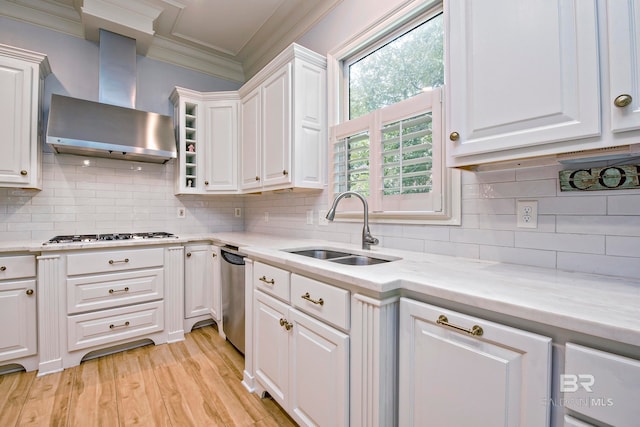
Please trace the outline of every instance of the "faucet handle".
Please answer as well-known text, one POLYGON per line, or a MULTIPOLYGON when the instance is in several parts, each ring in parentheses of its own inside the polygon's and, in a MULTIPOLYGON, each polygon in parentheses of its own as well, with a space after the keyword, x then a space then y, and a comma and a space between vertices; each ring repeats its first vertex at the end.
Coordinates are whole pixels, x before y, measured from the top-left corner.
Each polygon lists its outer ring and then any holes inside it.
POLYGON ((365 234, 364 238, 363 238, 365 242, 371 245, 375 245, 379 244, 379 239, 378 239, 374 237, 369 233, 365 234))

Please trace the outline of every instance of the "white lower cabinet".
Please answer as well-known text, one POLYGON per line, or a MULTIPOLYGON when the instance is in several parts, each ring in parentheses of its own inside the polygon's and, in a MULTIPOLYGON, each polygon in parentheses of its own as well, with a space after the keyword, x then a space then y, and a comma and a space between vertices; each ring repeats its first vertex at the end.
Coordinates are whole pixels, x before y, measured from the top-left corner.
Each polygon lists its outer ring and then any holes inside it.
POLYGON ((37 351, 36 302, 35 257, 31 255, 19 256, 0 257, 0 366, 14 363, 23 365, 26 370, 34 370, 36 365, 25 363, 24 358, 35 355, 37 351))
POLYGON ((219 320, 220 308, 220 291, 218 259, 219 249, 215 246, 207 244, 185 245, 185 267, 184 298, 185 308, 184 312, 185 320, 185 332, 190 331, 195 323, 208 319, 219 320))
POLYGON ((399 426, 419 426, 494 427, 501 426, 538 427, 550 425, 549 407, 551 368, 551 339, 531 333, 408 299, 402 298, 400 304, 399 399, 399 426))
MULTIPOLYGON (((640 360, 629 358, 567 342, 565 356, 565 368, 561 380, 560 388, 563 393, 563 402, 565 407, 576 414, 583 415, 601 423, 618 427, 636 427, 640 419, 640 360)), ((568 424, 565 417, 565 425, 583 425, 581 424, 568 424)))
MULTIPOLYGON (((290 306, 288 301, 281 301, 256 288, 254 292, 254 323, 253 328, 255 375, 258 382, 300 425, 311 426, 345 426, 349 424, 349 339, 348 335, 297 309, 290 306)), ((296 281, 296 275, 292 275, 292 281, 296 281)), ((331 285, 322 284, 332 289, 331 285)))

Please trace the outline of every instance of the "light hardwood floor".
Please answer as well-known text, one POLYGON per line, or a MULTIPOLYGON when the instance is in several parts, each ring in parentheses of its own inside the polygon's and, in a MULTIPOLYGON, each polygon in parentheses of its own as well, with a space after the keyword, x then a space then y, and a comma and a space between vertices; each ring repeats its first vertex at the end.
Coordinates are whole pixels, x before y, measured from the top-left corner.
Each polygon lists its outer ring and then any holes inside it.
POLYGON ((186 341, 155 346, 151 345, 87 361, 78 366, 59 373, 36 377, 36 372, 20 372, 0 376, 0 426, 70 426, 74 427, 105 426, 293 426, 297 425, 270 399, 261 399, 254 394, 248 393, 241 383, 244 359, 232 346, 219 337, 214 327, 207 326, 186 334, 186 341))

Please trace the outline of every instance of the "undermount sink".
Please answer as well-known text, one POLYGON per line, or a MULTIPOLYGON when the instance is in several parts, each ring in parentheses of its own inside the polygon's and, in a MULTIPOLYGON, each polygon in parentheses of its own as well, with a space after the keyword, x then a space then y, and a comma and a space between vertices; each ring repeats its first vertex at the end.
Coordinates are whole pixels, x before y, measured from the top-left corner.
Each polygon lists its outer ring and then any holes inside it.
POLYGON ((373 265, 393 261, 391 260, 358 255, 353 255, 349 256, 340 258, 332 259, 330 261, 342 264, 351 265, 373 265))
POLYGON ((343 252, 325 249, 309 249, 305 250, 290 251, 290 253, 301 255, 318 259, 329 259, 349 256, 352 254, 343 252))
POLYGON ((312 248, 314 249, 286 250, 287 252, 312 258, 326 260, 332 262, 348 265, 361 266, 372 265, 394 261, 400 259, 395 257, 389 258, 384 258, 372 257, 364 255, 338 251, 337 250, 318 248, 312 248))

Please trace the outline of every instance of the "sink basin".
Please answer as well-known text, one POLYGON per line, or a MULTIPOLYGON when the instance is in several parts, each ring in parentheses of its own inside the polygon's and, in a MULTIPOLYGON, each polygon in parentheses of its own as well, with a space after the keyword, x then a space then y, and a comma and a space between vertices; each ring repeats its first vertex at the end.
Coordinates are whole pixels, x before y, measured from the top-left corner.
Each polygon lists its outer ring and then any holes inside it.
POLYGON ((305 250, 290 251, 290 253, 301 255, 318 259, 329 259, 349 256, 352 254, 343 252, 325 249, 309 249, 305 250))
POLYGON ((329 260, 332 262, 349 265, 371 265, 389 262, 390 260, 359 255, 350 255, 350 256, 332 259, 329 260))
POLYGON ((287 252, 317 259, 325 260, 346 265, 362 266, 379 264, 397 260, 400 258, 390 257, 381 258, 377 257, 371 257, 366 255, 350 253, 331 249, 321 248, 311 248, 309 249, 298 249, 284 250, 287 252))

